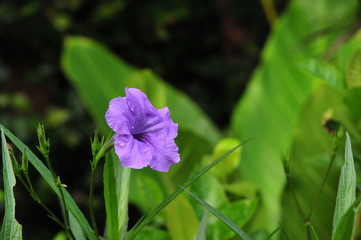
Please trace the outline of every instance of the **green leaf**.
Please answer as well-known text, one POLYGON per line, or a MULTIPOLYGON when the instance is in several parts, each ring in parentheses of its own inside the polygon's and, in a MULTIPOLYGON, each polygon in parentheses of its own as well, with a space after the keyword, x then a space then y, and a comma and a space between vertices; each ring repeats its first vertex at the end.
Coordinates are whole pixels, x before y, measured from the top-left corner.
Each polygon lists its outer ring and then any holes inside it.
POLYGON ((210 212, 206 211, 203 216, 201 222, 196 239, 197 240, 206 240, 207 234, 206 235, 207 231, 207 227, 208 213, 210 212))
POLYGON ((118 207, 117 205, 118 215, 118 230, 121 235, 122 239, 123 239, 126 233, 128 225, 128 209, 129 189, 129 185, 131 169, 122 167, 120 163, 119 158, 116 156, 114 151, 112 151, 112 160, 114 168, 115 184, 116 188, 116 192, 118 207))
POLYGON ((359 49, 357 49, 349 61, 347 68, 346 77, 346 81, 347 85, 349 88, 360 87, 361 85, 361 50, 359 49))
MULTIPOLYGON (((346 132, 345 157, 345 161, 342 167, 339 182, 335 209, 333 221, 332 235, 332 239, 335 239, 335 234, 338 229, 340 224, 343 217, 356 201, 356 175, 354 163, 353 159, 351 143, 350 138, 348 133, 346 132)), ((352 238, 353 233, 350 238, 347 239, 353 239, 352 238)), ((354 229, 352 227, 352 233, 354 229)), ((348 238, 343 238, 344 239, 348 238)))
POLYGON ((355 226, 357 221, 357 217, 361 207, 361 203, 358 199, 347 211, 343 216, 340 221, 333 237, 333 240, 352 240, 354 236, 355 226))
POLYGON ((142 232, 139 233, 135 238, 135 240, 145 240, 143 239, 152 240, 171 240, 171 238, 167 232, 151 227, 145 227, 142 232))
POLYGON ((106 214, 107 233, 108 239, 120 239, 121 233, 119 230, 118 208, 118 204, 116 190, 116 185, 115 181, 113 164, 113 160, 111 156, 111 151, 106 156, 104 167, 103 179, 104 187, 104 194, 106 214))
POLYGON ((169 234, 173 240, 194 239, 196 235, 199 228, 199 221, 193 208, 191 204, 185 196, 181 195, 171 201, 168 206, 165 210, 166 216, 166 222, 169 234))
POLYGON ((214 145, 220 139, 220 134, 216 128, 201 110, 194 102, 185 95, 171 87, 156 76, 150 70, 139 70, 130 66, 120 59, 115 56, 104 47, 92 40, 82 37, 67 37, 64 43, 64 48, 62 58, 62 66, 65 73, 76 89, 95 120, 104 132, 108 131, 104 116, 105 112, 108 107, 108 102, 113 98, 123 95, 125 87, 135 87, 141 89, 149 98, 155 107, 161 107, 168 106, 171 112, 172 119, 179 124, 179 128, 191 131, 207 140, 214 145))
MULTIPOLYGON (((36 155, 20 140, 1 124, 0 125, 0 129, 2 129, 7 137, 12 141, 15 145, 24 155, 25 150, 29 161, 40 174, 49 185, 54 192, 60 197, 61 196, 59 191, 50 172, 40 159, 36 157, 36 155)), ((72 214, 82 229, 87 238, 91 240, 95 240, 95 235, 92 229, 83 214, 78 207, 75 202, 66 189, 63 189, 63 192, 67 208, 72 214)))
POLYGON ((71 231, 73 234, 76 240, 86 240, 86 238, 82 230, 80 225, 79 225, 77 221, 73 215, 69 210, 69 223, 71 231))
POLYGON ((2 155, 3 169, 4 194, 5 202, 5 213, 1 230, 0 235, 0 239, 15 240, 22 240, 22 226, 16 221, 15 216, 15 200, 14 196, 13 189, 16 183, 16 179, 15 178, 11 161, 6 140, 4 134, 3 130, 1 130, 2 155))
POLYGON ((317 78, 338 89, 342 90, 345 88, 344 85, 343 79, 340 71, 333 65, 329 63, 315 59, 307 59, 298 65, 314 78, 313 77, 317 78))
POLYGON ((232 117, 232 130, 235 136, 241 138, 251 137, 255 139, 251 146, 243 150, 240 170, 245 177, 259 186, 262 199, 262 210, 258 212, 259 221, 255 221, 259 227, 265 227, 269 232, 276 228, 281 216, 281 207, 280 203, 285 181, 285 177, 280 159, 281 155, 285 153, 291 147, 292 137, 296 129, 297 122, 304 105, 314 89, 319 83, 318 78, 306 74, 299 66, 299 62, 305 60, 319 58, 329 55, 329 50, 335 39, 341 33, 338 29, 354 20, 356 15, 357 1, 350 1, 344 2, 329 0, 314 1, 310 0, 295 0, 289 2, 289 6, 277 23, 277 27, 273 31, 267 42, 262 55, 262 63, 255 72, 244 94, 236 107, 232 117))
MULTIPOLYGON (((161 210, 162 210, 177 197, 177 196, 183 192, 183 189, 180 188, 177 190, 168 197, 160 204, 153 210, 143 219, 127 233, 126 238, 128 240, 134 239, 134 238, 147 224, 151 222, 153 218, 159 214, 161 210)), ((194 176, 188 181, 182 185, 185 187, 189 186, 216 165, 230 154, 240 147, 242 145, 249 141, 250 140, 247 140, 229 151, 213 162, 202 169, 194 176)))
MULTIPOLYGON (((239 148, 234 154, 223 161, 216 167, 212 169, 212 171, 218 179, 223 180, 227 177, 227 175, 231 173, 237 169, 240 163, 241 159, 241 152, 242 148, 239 148)), ((215 146, 214 151, 212 157, 212 161, 216 159, 235 146, 240 144, 240 140, 233 138, 224 138, 215 146)))
MULTIPOLYGON (((232 203, 222 207, 217 209, 221 212, 235 224, 239 227, 243 227, 253 216, 256 211, 259 202, 257 198, 251 199, 243 199, 233 202, 232 203)), ((230 239, 234 236, 234 232, 230 231, 230 229, 219 221, 216 221, 213 225, 209 227, 210 231, 209 238, 215 240, 226 240, 230 239)))
MULTIPOLYGON (((323 124, 325 117, 340 121, 340 116, 343 116, 343 104, 342 95, 337 89, 326 84, 322 84, 313 93, 310 98, 304 106, 299 118, 293 137, 292 148, 290 148, 290 173, 292 186, 286 188, 282 203, 283 215, 282 231, 291 239, 307 239, 307 233, 304 223, 312 208, 313 214, 311 219, 311 223, 320 239, 331 239, 332 229, 332 220, 335 203, 337 188, 337 183, 339 176, 339 169, 334 165, 331 169, 320 196, 317 206, 312 206, 316 195, 319 190, 332 155, 333 144, 335 136, 331 134, 324 128, 323 124), (304 216, 300 212, 292 195, 291 190, 296 195, 304 216)), ((337 154, 335 163, 339 162, 341 156, 337 154)))
POLYGON ((182 186, 180 186, 181 188, 189 194, 200 203, 213 214, 218 218, 233 231, 239 236, 243 239, 250 240, 252 239, 241 229, 233 222, 228 218, 216 209, 211 206, 207 203, 192 193, 182 186))

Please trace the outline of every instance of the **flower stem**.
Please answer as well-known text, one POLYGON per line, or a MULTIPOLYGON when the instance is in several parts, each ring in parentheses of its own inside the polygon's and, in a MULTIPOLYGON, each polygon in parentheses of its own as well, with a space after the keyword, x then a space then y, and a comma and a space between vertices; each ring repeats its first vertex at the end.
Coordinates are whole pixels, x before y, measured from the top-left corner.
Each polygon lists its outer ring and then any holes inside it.
POLYGON ((92 162, 91 167, 91 176, 90 189, 89 193, 90 199, 89 197, 90 214, 92 225, 97 239, 100 239, 99 236, 98 230, 95 218, 94 209, 93 199, 94 191, 94 182, 96 166, 92 162))
POLYGON ((337 154, 339 143, 339 138, 336 133, 334 145, 332 151, 332 152, 329 163, 327 167, 326 171, 322 180, 321 185, 315 197, 309 213, 307 217, 305 222, 307 227, 308 238, 311 239, 312 239, 312 230, 315 232, 314 230, 315 229, 311 229, 312 225, 311 224, 311 219, 319 200, 325 184, 328 177, 331 169, 335 160, 337 154))
POLYGON ((70 228, 65 224, 48 208, 42 201, 38 195, 35 191, 33 187, 29 178, 28 174, 25 174, 25 177, 26 181, 20 176, 18 176, 18 178, 35 202, 36 202, 48 213, 48 217, 55 221, 55 222, 69 234, 70 238, 71 239, 75 239, 75 238, 70 230, 70 228))

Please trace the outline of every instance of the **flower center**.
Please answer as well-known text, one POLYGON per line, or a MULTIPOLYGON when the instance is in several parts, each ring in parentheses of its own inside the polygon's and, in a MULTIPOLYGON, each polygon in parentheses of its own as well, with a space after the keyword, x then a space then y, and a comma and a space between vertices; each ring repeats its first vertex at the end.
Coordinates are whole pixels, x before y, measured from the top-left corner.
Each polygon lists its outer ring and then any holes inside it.
POLYGON ((139 141, 142 141, 144 138, 144 134, 140 133, 138 134, 132 134, 132 135, 134 138, 135 139, 139 141))

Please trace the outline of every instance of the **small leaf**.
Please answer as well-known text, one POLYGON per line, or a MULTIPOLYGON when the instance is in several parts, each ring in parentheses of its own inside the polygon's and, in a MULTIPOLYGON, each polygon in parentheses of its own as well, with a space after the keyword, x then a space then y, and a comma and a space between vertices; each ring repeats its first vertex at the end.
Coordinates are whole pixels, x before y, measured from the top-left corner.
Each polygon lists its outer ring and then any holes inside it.
MULTIPOLYGON (((336 231, 341 223, 342 219, 347 212, 356 201, 356 175, 353 158, 350 138, 348 133, 346 132, 345 157, 345 161, 342 167, 339 182, 337 196, 336 200, 336 204, 333 221, 332 239, 335 239, 336 235, 336 231)), ((352 230, 353 233, 353 227, 352 230)))
POLYGON ((206 208, 213 214, 218 218, 233 231, 239 236, 243 239, 247 240, 251 240, 251 238, 241 229, 234 223, 228 218, 216 209, 211 206, 207 203, 186 189, 182 186, 180 186, 181 188, 189 194, 206 208))
MULTIPOLYGON (((240 148, 236 150, 234 154, 223 161, 216 167, 212 169, 212 171, 216 176, 219 180, 224 180, 227 175, 236 170, 240 162, 241 158, 241 148, 240 148)), ((215 146, 214 151, 212 156, 212 160, 216 159, 225 153, 230 149, 240 144, 240 140, 233 138, 227 138, 223 139, 215 146)))
POLYGON ((15 216, 15 200, 13 190, 14 185, 15 187, 16 181, 9 153, 6 140, 3 131, 1 131, 2 152, 3 170, 4 191, 5 205, 5 213, 3 223, 0 234, 0 239, 15 240, 22 240, 22 228, 20 224, 16 221, 15 216))

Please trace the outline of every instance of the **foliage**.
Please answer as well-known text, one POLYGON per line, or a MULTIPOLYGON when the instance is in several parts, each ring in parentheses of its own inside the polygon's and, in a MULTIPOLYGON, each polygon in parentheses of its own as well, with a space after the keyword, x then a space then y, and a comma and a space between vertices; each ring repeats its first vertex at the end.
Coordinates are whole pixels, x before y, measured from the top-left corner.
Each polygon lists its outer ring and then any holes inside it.
MULTIPOLYGON (((333 0, 293 0, 277 21, 262 52, 262 60, 250 80, 246 90, 234 108, 227 131, 221 131, 213 121, 191 98, 162 79, 162 67, 154 63, 146 66, 152 69, 142 69, 129 63, 127 51, 119 51, 121 58, 110 51, 102 44, 91 38, 73 35, 65 38, 61 64, 64 73, 79 95, 80 99, 103 134, 110 132, 103 117, 110 99, 123 95, 124 87, 136 87, 146 93, 157 108, 168 106, 172 117, 179 126, 179 135, 176 139, 182 160, 167 173, 159 173, 146 169, 131 172, 122 167, 112 151, 107 154, 103 170, 104 197, 106 218, 105 239, 206 239, 217 240, 238 239, 352 239, 361 235, 357 222, 360 211, 359 193, 361 146, 361 67, 361 32, 357 28, 360 3, 355 0, 344 2, 333 0), (145 215, 136 225, 128 224, 127 214, 129 202, 145 215), (252 138, 250 143, 240 148, 241 141, 252 138), (230 157, 219 163, 232 152, 230 157)), ((66 227, 68 220, 71 231, 63 230, 68 236, 78 239, 97 239, 103 232, 97 230, 93 214, 90 224, 68 190, 55 176, 46 156, 47 166, 42 163, 29 148, 1 124, 1 129, 18 150, 27 156, 29 161, 63 203, 66 227)), ((6 211, 4 223, 16 223, 12 187, 14 183, 5 138, 2 134, 6 211)), ((154 3, 150 9, 157 9, 157 13, 152 13, 149 18, 156 22, 158 38, 166 42, 172 38, 167 32, 168 12, 154 3)), ((126 1, 121 4, 112 2, 102 4, 94 13, 95 18, 104 23, 132 4, 126 1)), ((189 18, 190 13, 185 2, 167 6, 172 16, 179 20, 189 18)), ((103 146, 110 139, 91 142, 103 146)), ((214 93, 214 99, 221 98, 224 94, 220 91, 214 93)), ((92 190, 96 166, 92 163, 92 190)), ((190 64, 199 71, 204 70, 200 65, 190 64)), ((146 51, 140 53, 153 60, 146 51)))

